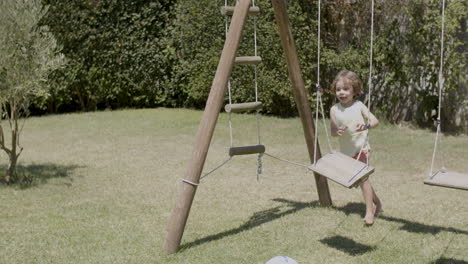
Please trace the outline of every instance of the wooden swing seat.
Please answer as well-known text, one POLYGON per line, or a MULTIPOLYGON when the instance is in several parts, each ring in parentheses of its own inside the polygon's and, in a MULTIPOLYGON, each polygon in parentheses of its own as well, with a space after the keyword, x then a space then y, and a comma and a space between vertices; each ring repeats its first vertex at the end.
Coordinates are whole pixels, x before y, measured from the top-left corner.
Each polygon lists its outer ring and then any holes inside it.
POLYGON ((332 152, 325 155, 317 161, 315 165, 313 163, 309 168, 309 169, 339 184, 349 188, 354 187, 355 184, 359 182, 359 180, 373 173, 375 168, 367 165, 367 164, 352 158, 342 153, 338 152, 332 152))
POLYGON ((468 174, 464 174, 452 171, 442 170, 441 170, 436 173, 430 177, 425 180, 424 181, 425 184, 438 186, 457 189, 468 190, 468 174))

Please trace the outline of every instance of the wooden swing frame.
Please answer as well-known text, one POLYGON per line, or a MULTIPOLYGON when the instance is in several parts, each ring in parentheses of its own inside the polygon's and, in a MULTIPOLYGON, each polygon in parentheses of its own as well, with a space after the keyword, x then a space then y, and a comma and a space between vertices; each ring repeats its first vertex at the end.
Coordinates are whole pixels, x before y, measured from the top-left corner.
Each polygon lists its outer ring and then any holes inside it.
MULTIPOLYGON (((169 220, 167 232, 163 247, 164 251, 168 253, 175 253, 179 247, 191 207, 204 165, 210 144, 222 105, 231 73, 236 60, 236 53, 238 49, 243 29, 249 12, 256 12, 251 7, 251 0, 237 0, 233 13, 231 22, 224 46, 214 78, 206 105, 197 133, 194 147, 185 178, 180 182, 176 203, 169 220)), ((289 76, 292 85, 294 97, 302 124, 310 161, 314 162, 315 129, 310 104, 308 100, 297 53, 288 17, 286 0, 272 0, 277 25, 282 45, 286 58, 289 76)), ((319 201, 322 206, 332 206, 332 201, 327 180, 328 179, 314 172, 319 201)), ((317 141, 317 159, 321 157, 320 149, 317 141)))

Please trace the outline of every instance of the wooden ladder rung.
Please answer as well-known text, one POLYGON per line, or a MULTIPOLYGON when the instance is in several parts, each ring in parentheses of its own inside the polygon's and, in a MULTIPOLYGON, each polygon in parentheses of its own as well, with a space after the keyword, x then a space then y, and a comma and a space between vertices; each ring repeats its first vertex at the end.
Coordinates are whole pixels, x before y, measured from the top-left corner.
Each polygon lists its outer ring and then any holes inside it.
POLYGON ((265 146, 263 145, 251 145, 251 146, 231 147, 229 150, 229 156, 244 155, 252 154, 263 153, 265 152, 265 146))
POLYGON ((235 59, 235 63, 238 64, 258 64, 262 62, 262 58, 259 56, 242 56, 240 57, 236 57, 235 59))
MULTIPOLYGON (((224 16, 232 16, 234 12, 235 7, 233 6, 225 6, 221 7, 221 14, 224 16)), ((258 15, 260 12, 260 8, 257 6, 253 6, 249 8, 248 15, 258 15)))
POLYGON ((246 102, 248 103, 230 104, 225 105, 225 111, 229 113, 236 113, 260 109, 262 106, 262 102, 246 102))

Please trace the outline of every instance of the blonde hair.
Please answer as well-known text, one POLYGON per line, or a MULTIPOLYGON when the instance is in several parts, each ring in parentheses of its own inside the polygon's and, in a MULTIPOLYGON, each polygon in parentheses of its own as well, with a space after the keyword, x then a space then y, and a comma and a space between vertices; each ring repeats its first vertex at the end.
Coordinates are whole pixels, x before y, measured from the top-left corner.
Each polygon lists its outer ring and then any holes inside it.
POLYGON ((337 75, 331 85, 330 89, 331 89, 332 93, 336 94, 336 84, 341 80, 345 80, 351 84, 355 96, 358 96, 362 94, 362 89, 363 85, 361 80, 357 74, 351 71, 347 70, 341 70, 337 75))

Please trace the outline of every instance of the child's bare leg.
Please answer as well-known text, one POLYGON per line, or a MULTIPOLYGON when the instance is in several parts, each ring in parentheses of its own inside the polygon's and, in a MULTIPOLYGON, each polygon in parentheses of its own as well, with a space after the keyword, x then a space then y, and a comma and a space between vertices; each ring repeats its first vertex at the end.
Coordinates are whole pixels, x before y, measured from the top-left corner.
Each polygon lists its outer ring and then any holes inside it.
POLYGON ((374 215, 377 216, 382 212, 383 212, 382 205, 382 204, 380 200, 372 187, 370 188, 372 188, 373 198, 373 202, 375 205, 375 210, 374 215))
POLYGON ((364 222, 368 225, 372 225, 374 221, 374 202, 373 204, 374 196, 374 192, 370 183, 368 179, 364 179, 360 184, 361 190, 362 190, 363 196, 366 206, 366 213, 364 218, 364 222))

